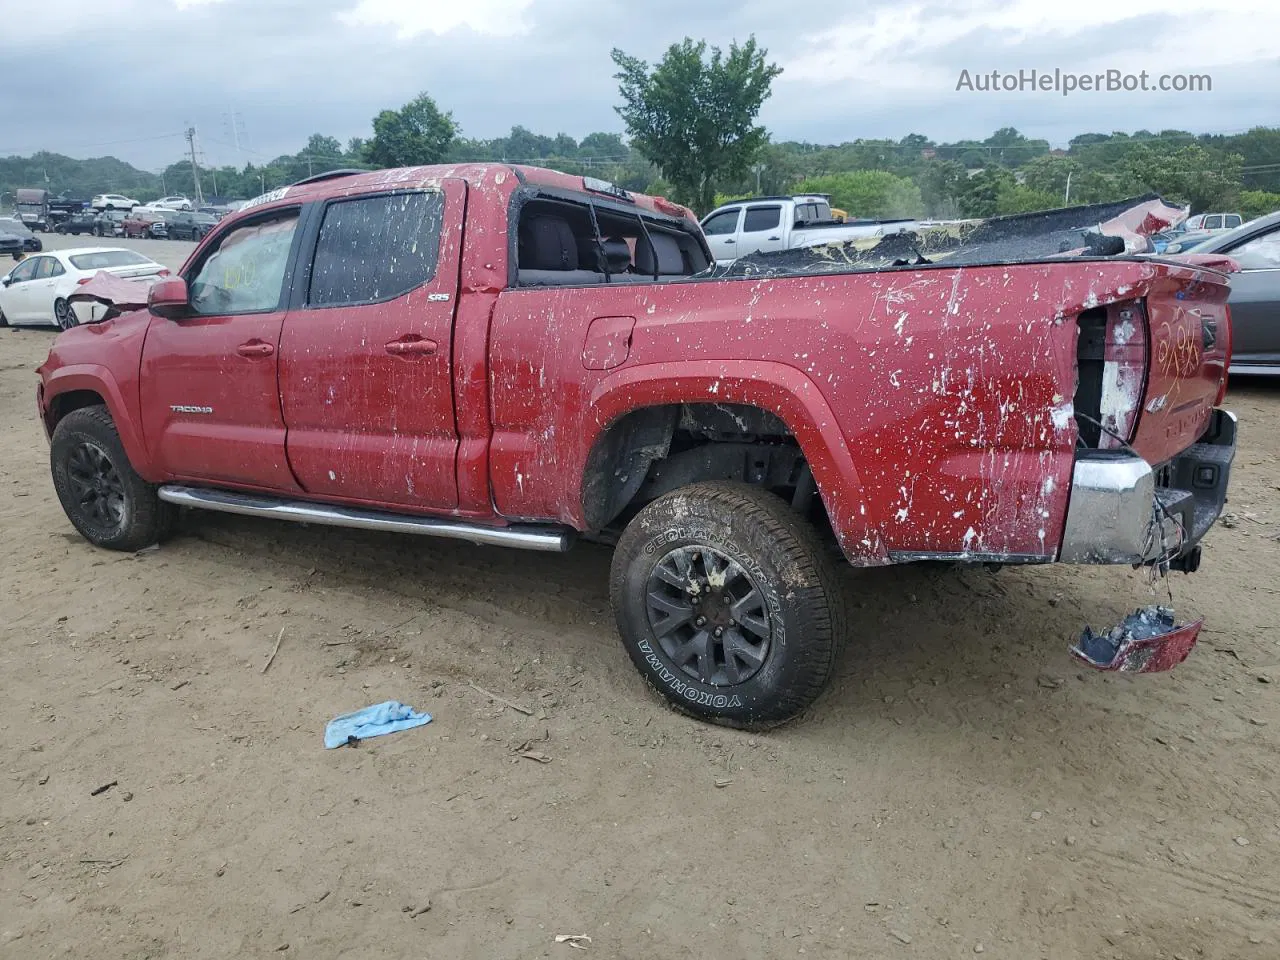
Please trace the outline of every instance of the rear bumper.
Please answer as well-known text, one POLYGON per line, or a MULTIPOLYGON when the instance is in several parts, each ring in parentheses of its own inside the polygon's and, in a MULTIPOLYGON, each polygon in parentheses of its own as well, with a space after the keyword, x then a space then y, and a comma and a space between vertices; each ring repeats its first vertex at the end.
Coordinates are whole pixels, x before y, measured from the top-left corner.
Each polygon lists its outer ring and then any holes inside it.
POLYGON ((1089 564, 1142 564, 1168 561, 1174 568, 1191 570, 1198 564, 1199 542, 1220 516, 1226 500, 1231 465, 1235 456, 1236 418, 1230 411, 1214 410, 1203 436, 1183 453, 1155 469, 1137 456, 1116 452, 1093 452, 1077 460, 1059 560, 1063 562, 1089 564))

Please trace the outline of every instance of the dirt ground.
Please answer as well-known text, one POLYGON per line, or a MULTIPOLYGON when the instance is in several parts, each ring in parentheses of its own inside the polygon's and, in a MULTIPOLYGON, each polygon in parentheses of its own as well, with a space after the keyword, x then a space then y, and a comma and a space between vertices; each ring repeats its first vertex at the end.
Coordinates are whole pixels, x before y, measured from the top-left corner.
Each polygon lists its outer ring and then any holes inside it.
POLYGON ((1228 526, 1211 532, 1201 573, 1173 581, 1179 614, 1209 618, 1197 651, 1174 673, 1128 680, 1080 671, 1065 649, 1084 623, 1109 624, 1152 598, 1143 576, 1126 568, 849 570, 858 616, 837 682, 802 720, 766 735, 709 728, 670 711, 642 683, 615 638, 606 596, 607 550, 587 545, 561 557, 198 514, 158 551, 123 556, 94 549, 76 535, 54 499, 34 403, 35 373, 53 333, 0 330, 0 958, 507 958, 580 956, 559 934, 589 935, 584 956, 639 958, 943 957, 1233 960, 1280 957, 1280 631, 1280 383, 1240 385, 1229 400, 1243 421, 1228 526), (430 725, 345 749, 322 749, 324 723, 340 713, 395 697, 435 715, 430 725), (494 702, 478 686, 525 708, 531 716, 494 702), (525 742, 550 763, 518 756, 525 742))

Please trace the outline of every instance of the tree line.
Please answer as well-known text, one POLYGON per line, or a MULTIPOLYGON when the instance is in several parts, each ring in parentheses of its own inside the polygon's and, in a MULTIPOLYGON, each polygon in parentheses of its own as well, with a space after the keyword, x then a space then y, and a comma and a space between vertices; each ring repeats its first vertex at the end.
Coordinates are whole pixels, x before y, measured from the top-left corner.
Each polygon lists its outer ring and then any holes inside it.
MULTIPOLYGON (((562 132, 550 137, 515 125, 504 138, 465 138, 452 115, 425 92, 397 109, 382 110, 371 120, 372 136, 347 140, 314 133, 299 152, 262 163, 201 169, 204 193, 241 200, 312 175, 343 167, 376 168, 445 162, 494 161, 529 163, 607 179, 627 189, 668 196, 704 213, 726 199, 756 194, 825 193, 851 215, 874 217, 982 217, 1119 199, 1153 191, 1194 211, 1231 210, 1254 216, 1280 208, 1280 128, 1259 127, 1236 135, 1205 135, 1177 129, 1079 134, 1062 150, 1008 126, 981 140, 938 142, 915 132, 900 139, 857 139, 835 145, 773 140, 756 118, 781 70, 752 38, 725 51, 685 38, 653 65, 616 49, 613 53, 620 103, 616 108, 626 133, 596 132, 578 140, 562 132)), ((29 157, 0 158, 0 193, 47 183, 55 192, 84 196, 106 190, 129 193, 144 201, 175 193, 195 195, 191 162, 179 159, 159 174, 143 172, 111 157, 80 161, 47 152, 29 157)))

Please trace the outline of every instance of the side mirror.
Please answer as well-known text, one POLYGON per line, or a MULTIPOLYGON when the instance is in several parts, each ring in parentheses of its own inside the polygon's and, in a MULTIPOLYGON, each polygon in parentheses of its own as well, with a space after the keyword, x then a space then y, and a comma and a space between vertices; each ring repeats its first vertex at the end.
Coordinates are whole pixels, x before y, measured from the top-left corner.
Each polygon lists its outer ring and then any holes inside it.
POLYGON ((11 285, 12 281, 10 277, 6 275, 2 278, 0 278, 0 284, 7 288, 11 285))
POLYGON ((153 315, 172 320, 182 318, 190 313, 189 297, 186 281, 181 278, 160 280, 151 286, 148 293, 148 309, 153 315))

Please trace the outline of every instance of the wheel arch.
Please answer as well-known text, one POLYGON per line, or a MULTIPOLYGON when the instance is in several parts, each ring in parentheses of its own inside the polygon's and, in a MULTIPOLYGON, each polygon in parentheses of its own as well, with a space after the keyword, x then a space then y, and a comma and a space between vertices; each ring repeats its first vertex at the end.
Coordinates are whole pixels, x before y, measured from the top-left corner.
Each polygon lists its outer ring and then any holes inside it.
POLYGON ((589 419, 593 429, 580 468, 582 501, 580 516, 584 529, 590 529, 614 508, 622 509, 639 488, 635 473, 666 454, 682 407, 701 405, 731 405, 753 408, 780 420, 812 472, 826 515, 847 559, 862 566, 889 562, 877 530, 868 523, 862 504, 862 486, 852 453, 831 409, 816 386, 802 372, 783 364, 752 361, 690 361, 627 367, 598 384, 590 398, 589 419))
POLYGON ((115 424, 118 435, 134 470, 145 479, 150 480, 150 464, 145 445, 118 384, 106 369, 92 365, 62 367, 52 373, 44 384, 41 396, 41 415, 48 437, 52 436, 59 422, 75 410, 97 405, 105 406, 115 424))

